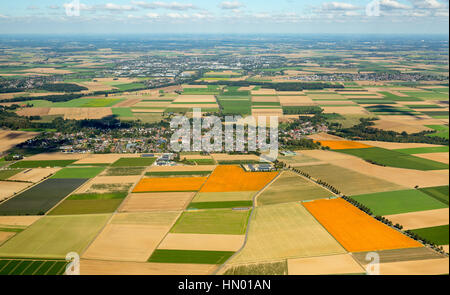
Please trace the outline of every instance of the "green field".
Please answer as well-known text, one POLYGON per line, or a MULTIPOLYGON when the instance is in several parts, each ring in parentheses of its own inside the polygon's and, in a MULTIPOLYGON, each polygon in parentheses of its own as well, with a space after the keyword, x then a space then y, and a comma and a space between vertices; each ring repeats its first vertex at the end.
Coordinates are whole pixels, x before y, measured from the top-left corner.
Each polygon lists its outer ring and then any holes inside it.
POLYGON ((449 147, 447 146, 444 146, 440 147, 433 147, 415 148, 401 149, 397 149, 394 151, 400 152, 406 154, 419 154, 432 153, 436 153, 449 152, 449 147))
POLYGON ((146 167, 110 167, 105 171, 104 176, 123 176, 140 175, 144 172, 145 168, 146 167))
POLYGON ((111 99, 99 99, 91 100, 88 102, 82 105, 82 107, 110 107, 118 103, 124 99, 113 99, 109 98, 111 99))
POLYGON ((419 190, 436 199, 440 201, 448 206, 449 204, 449 186, 439 186, 437 187, 422 188, 420 189, 419 190))
POLYGON ((437 200, 418 190, 402 190, 400 191, 396 191, 362 195, 356 196, 352 196, 352 198, 370 208, 374 214, 379 216, 404 213, 419 211, 447 208, 448 206, 437 200))
POLYGON ((243 115, 241 116, 250 115, 251 113, 251 103, 250 99, 239 100, 237 99, 219 99, 219 104, 221 108, 222 113, 226 115, 243 115))
POLYGON ((215 161, 212 159, 191 159, 187 160, 183 160, 183 163, 185 163, 189 165, 215 165, 215 161))
POLYGON ((448 94, 436 92, 434 91, 401 91, 401 93, 405 94, 411 97, 414 97, 419 99, 430 100, 448 100, 449 98, 448 94))
POLYGON ((209 234, 230 234, 237 235, 244 234, 246 229, 248 217, 250 216, 250 210, 241 210, 219 209, 211 209, 204 211, 190 211, 184 212, 174 225, 170 232, 173 233, 186 233, 209 234))
POLYGON ((313 182, 309 181, 297 174, 289 171, 290 172, 285 172, 279 177, 260 195, 258 197, 257 201, 258 205, 266 205, 299 201, 318 199, 332 196, 333 194, 313 182))
POLYGON ((0 247, 0 257, 28 257, 51 258, 64 258, 70 252, 74 252, 81 253, 96 236, 110 218, 110 214, 104 214, 100 215, 83 215, 61 216, 46 216, 38 220, 25 230, 12 238, 0 247))
POLYGON ((67 262, 63 260, 49 260, 27 259, 0 259, 0 275, 60 275, 64 274, 67 262))
POLYGON ((206 176, 212 173, 210 172, 212 171, 168 171, 166 172, 147 172, 146 171, 145 176, 156 177, 161 177, 180 176, 206 176))
POLYGON ((21 172, 24 169, 10 169, 6 170, 0 170, 0 180, 5 180, 21 172))
POLYGON ((65 168, 59 171, 51 177, 54 178, 58 179, 71 178, 94 178, 99 174, 105 169, 102 167, 88 167, 84 168, 65 168))
POLYGON ((449 127, 444 125, 426 125, 424 126, 435 130, 436 132, 437 133, 428 134, 427 136, 435 137, 435 136, 444 138, 449 139, 449 127))
POLYGON ((229 208, 241 208, 252 207, 253 203, 252 201, 225 201, 221 202, 194 202, 189 205, 187 209, 210 209, 229 208))
POLYGON ((430 160, 417 157, 407 154, 402 153, 394 150, 389 150, 381 148, 375 147, 370 148, 356 149, 351 149, 335 150, 338 152, 356 156, 368 161, 381 165, 392 167, 410 169, 420 170, 424 171, 431 170, 442 170, 447 169, 450 167, 446 164, 430 160))
POLYGON ((411 231, 416 234, 420 237, 432 242, 437 245, 448 245, 449 243, 449 225, 442 225, 444 226, 439 226, 427 228, 417 229, 411 231))
POLYGON ((223 251, 210 251, 188 250, 164 250, 156 249, 153 253, 147 262, 160 263, 181 263, 190 264, 222 264, 228 260, 235 252, 223 251))
POLYGON ((152 165, 155 161, 157 159, 153 158, 146 157, 142 157, 140 158, 122 158, 118 160, 111 165, 113 167, 144 167, 152 165))
POLYGON ((58 160, 38 161, 29 161, 23 160, 25 161, 19 161, 9 166, 12 168, 37 168, 56 167, 65 167, 77 161, 78 160, 58 160))
POLYGON ((72 195, 65 200, 54 209, 47 215, 65 215, 88 214, 95 214, 110 213, 115 212, 122 202, 125 197, 127 196, 127 192, 119 192, 115 193, 95 194, 96 193, 88 194, 84 194, 72 195))

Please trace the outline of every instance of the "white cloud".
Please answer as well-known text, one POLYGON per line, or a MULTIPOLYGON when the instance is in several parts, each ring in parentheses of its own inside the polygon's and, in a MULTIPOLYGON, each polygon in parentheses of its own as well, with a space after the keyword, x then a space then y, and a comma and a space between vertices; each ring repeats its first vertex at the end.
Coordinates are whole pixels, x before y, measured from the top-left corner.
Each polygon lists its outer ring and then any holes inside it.
POLYGON ((343 11, 350 10, 357 10, 361 8, 352 4, 340 2, 329 2, 327 3, 323 3, 322 5, 322 9, 325 10, 334 11, 339 10, 343 11))
POLYGON ((183 3, 173 2, 171 3, 155 1, 157 2, 134 1, 131 3, 142 8, 151 9, 160 9, 158 8, 164 9, 182 11, 194 9, 198 8, 194 5, 190 3, 183 3))
POLYGON ((432 9, 436 9, 445 8, 446 6, 445 4, 440 2, 436 0, 411 0, 412 4, 413 2, 414 7, 419 8, 432 9))
POLYGON ((235 10, 243 7, 246 6, 238 1, 225 1, 221 3, 220 3, 219 7, 223 9, 230 10, 235 10))
POLYGON ((394 9, 411 9, 411 7, 407 5, 401 3, 394 0, 382 0, 380 1, 381 9, 391 10, 394 9))
POLYGON ((112 3, 108 3, 103 7, 107 10, 114 11, 127 11, 136 10, 136 8, 132 6, 128 5, 120 5, 112 3))

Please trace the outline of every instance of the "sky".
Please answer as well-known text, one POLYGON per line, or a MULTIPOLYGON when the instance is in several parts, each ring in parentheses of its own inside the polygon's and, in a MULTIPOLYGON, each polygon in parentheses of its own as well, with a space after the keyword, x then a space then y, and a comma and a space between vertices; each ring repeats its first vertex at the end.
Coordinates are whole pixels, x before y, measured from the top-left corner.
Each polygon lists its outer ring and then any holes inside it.
POLYGON ((353 0, 337 1, 315 0, 178 0, 175 1, 127 0, 9 0, 0 2, 0 34, 161 34, 173 33, 180 34, 354 34, 448 34, 449 0, 353 0))

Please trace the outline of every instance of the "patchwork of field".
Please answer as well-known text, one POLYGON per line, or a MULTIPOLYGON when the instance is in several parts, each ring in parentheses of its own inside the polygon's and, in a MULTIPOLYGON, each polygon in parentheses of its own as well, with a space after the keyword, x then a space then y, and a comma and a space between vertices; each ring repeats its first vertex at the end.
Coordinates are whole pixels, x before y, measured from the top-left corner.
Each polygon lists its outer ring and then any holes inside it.
POLYGON ((420 243, 413 240, 393 229, 374 219, 342 199, 334 199, 332 200, 319 200, 308 202, 303 204, 306 208, 347 251, 352 252, 373 251, 408 248, 421 247, 420 243))
POLYGON ((242 251, 232 258, 229 264, 241 264, 245 263, 274 261, 282 259, 341 254, 345 253, 344 249, 314 218, 300 203, 287 203, 260 207, 256 208, 249 225, 249 231, 247 241, 242 251))
POLYGON ((103 230, 82 256, 82 258, 90 259, 128 261, 145 262, 149 257, 166 234, 178 216, 178 212, 158 212, 154 213, 123 213, 115 215, 107 226, 103 230))
POLYGON ((309 200, 323 198, 332 196, 332 193, 326 190, 312 182, 293 172, 282 172, 280 176, 267 188, 258 196, 257 200, 258 206, 275 204, 309 200))
POLYGON ((130 194, 118 211, 123 212, 139 212, 162 211, 180 211, 184 210, 191 201, 195 193, 187 192, 174 192, 170 193, 136 193, 130 194))
POLYGON ((173 177, 169 178, 145 178, 140 181, 133 190, 134 193, 153 192, 194 192, 199 190, 205 182, 207 178, 205 177, 181 177, 177 178, 173 177))

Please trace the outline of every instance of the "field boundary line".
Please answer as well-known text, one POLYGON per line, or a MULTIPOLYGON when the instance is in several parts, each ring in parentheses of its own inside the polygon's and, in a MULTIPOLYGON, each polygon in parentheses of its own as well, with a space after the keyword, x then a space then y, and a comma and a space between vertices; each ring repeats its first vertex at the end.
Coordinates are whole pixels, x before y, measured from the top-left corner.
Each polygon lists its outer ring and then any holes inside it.
POLYGON ((216 275, 223 269, 224 269, 228 262, 230 261, 242 251, 245 247, 248 241, 248 237, 250 228, 250 225, 256 210, 256 205, 257 197, 277 179, 281 175, 283 171, 282 171, 268 183, 259 191, 257 192, 253 198, 253 202, 251 212, 247 222, 245 237, 244 242, 240 249, 239 249, 229 258, 215 270, 212 274, 212 275, 216 275))
MULTIPOLYGON (((141 177, 134 185, 129 188, 127 197, 126 197, 114 212, 110 213, 108 213, 112 215, 110 217, 104 225, 98 232, 95 236, 86 246, 79 255, 80 255, 80 259, 81 259, 83 255, 88 249, 96 240, 99 236, 110 223, 111 225, 111 222, 114 217, 117 213, 118 210, 122 205, 131 193, 132 191, 139 182, 144 177, 146 169, 145 168, 141 174, 141 177)), ((95 177, 90 180, 92 181, 95 177)), ((108 166, 111 167, 111 166, 112 165, 108 166)))

